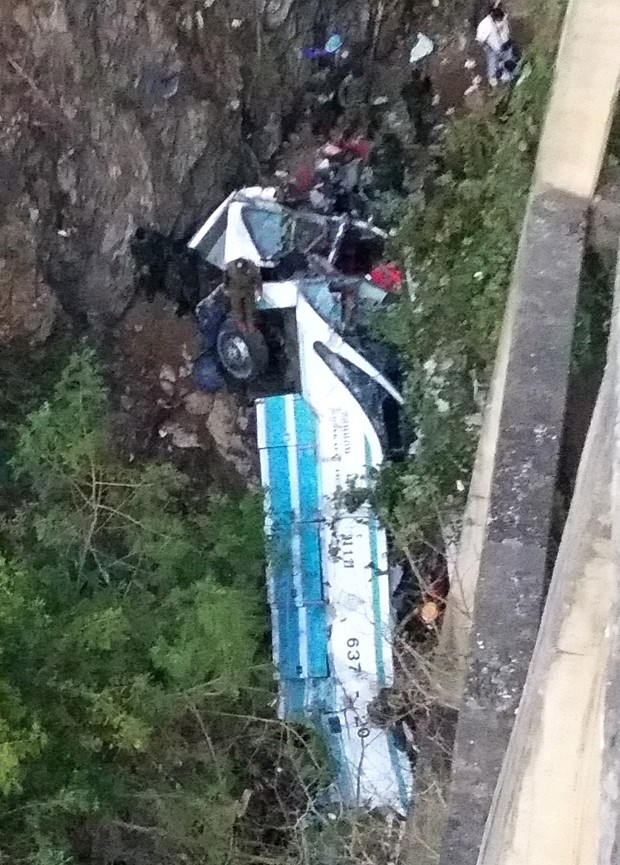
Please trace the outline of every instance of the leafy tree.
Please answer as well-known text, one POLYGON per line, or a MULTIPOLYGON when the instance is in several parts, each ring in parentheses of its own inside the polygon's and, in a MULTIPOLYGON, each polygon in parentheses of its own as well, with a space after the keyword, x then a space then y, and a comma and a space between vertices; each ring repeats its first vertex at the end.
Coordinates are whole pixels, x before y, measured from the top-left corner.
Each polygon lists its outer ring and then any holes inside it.
POLYGON ((73 354, 50 399, 30 414, 18 433, 11 464, 22 498, 2 523, 0 536, 0 849, 12 862, 28 858, 59 865, 75 846, 75 838, 87 825, 114 825, 152 843, 167 843, 202 861, 217 862, 227 851, 250 764, 237 735, 250 716, 268 713, 270 671, 265 652, 266 617, 262 595, 263 551, 261 501, 254 495, 237 502, 222 496, 205 497, 169 465, 126 466, 119 458, 107 421, 109 408, 102 375, 91 352, 73 354))

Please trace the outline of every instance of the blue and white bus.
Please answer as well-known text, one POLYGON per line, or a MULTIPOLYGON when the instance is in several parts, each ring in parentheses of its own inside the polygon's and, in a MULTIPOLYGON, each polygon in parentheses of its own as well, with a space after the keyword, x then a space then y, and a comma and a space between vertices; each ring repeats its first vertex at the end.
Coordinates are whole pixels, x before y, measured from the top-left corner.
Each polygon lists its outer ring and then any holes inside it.
MULTIPOLYGON (((317 274, 280 281, 263 281, 257 316, 265 316, 264 333, 276 320, 284 334, 286 373, 277 385, 255 399, 262 483, 266 493, 266 526, 269 543, 268 588, 272 618, 273 652, 279 687, 279 713, 282 719, 311 721, 321 732, 334 764, 334 784, 329 796, 348 807, 360 807, 406 814, 412 797, 413 773, 401 729, 372 723, 369 705, 394 682, 394 629, 386 533, 367 502, 348 510, 345 492, 352 485, 368 483, 388 452, 401 447, 399 417, 402 396, 386 374, 370 360, 358 335, 368 312, 388 300, 384 292, 364 278, 341 280, 317 274)), ((231 355, 239 371, 250 355, 244 353, 242 334, 237 334, 231 355)), ((227 237, 218 243, 230 249, 227 259, 235 259, 235 247, 227 237)), ((209 231, 209 225, 198 234, 197 247, 209 231)), ((226 217, 220 209, 217 220, 226 217)))
POLYGON ((389 435, 376 428, 384 425, 383 403, 398 404, 402 400, 393 386, 338 334, 328 316, 320 316, 334 296, 319 279, 285 285, 265 283, 263 303, 271 307, 294 301, 297 324, 300 392, 257 399, 258 444, 261 460, 261 478, 266 491, 267 532, 270 539, 269 594, 273 625, 273 653, 279 680, 279 707, 281 718, 310 718, 322 731, 336 768, 339 797, 346 805, 385 808, 405 813, 412 796, 411 763, 395 730, 380 729, 370 723, 368 707, 382 689, 394 683, 393 627, 386 534, 367 503, 349 513, 342 496, 349 485, 367 481, 382 462, 389 435), (378 397, 365 406, 348 374, 352 367, 359 379, 367 378, 378 397))

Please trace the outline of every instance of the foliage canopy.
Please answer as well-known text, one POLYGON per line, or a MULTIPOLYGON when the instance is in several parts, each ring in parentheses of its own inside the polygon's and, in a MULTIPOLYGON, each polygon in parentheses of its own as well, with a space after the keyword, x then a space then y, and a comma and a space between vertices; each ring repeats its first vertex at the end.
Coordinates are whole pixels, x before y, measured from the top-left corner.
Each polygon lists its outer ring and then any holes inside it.
MULTIPOLYGON (((256 495, 236 501, 220 496, 203 497, 170 465, 125 466, 118 456, 107 422, 109 408, 102 375, 91 352, 74 353, 49 399, 29 414, 19 430, 11 462, 17 504, 3 516, 0 532, 0 850, 12 860, 63 861, 80 821, 96 819, 113 824, 133 823, 156 838, 170 835, 184 850, 204 861, 216 861, 228 847, 249 765, 241 732, 256 714, 268 715, 270 671, 264 650, 267 623, 261 591, 263 572, 262 506, 256 495)), ((257 730, 247 738, 256 746, 257 730)))

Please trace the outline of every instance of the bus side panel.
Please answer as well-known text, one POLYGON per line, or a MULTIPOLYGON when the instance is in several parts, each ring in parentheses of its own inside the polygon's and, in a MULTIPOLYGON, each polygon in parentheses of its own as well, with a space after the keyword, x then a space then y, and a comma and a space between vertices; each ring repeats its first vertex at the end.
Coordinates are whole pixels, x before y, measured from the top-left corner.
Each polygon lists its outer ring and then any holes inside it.
POLYGON ((270 544, 268 576, 270 602, 272 606, 274 653, 280 679, 319 678, 328 676, 328 622, 323 587, 319 515, 319 490, 315 417, 300 396, 287 395, 260 400, 257 404, 258 433, 262 479, 266 492, 266 526, 270 544))

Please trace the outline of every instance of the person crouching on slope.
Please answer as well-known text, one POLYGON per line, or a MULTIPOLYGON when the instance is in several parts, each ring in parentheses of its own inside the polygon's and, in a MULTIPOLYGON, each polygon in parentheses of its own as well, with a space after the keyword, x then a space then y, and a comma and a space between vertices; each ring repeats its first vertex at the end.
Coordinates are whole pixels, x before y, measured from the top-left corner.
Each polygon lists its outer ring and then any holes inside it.
POLYGON ((476 41, 483 46, 486 55, 488 80, 491 87, 495 87, 501 83, 508 83, 518 76, 519 57, 515 44, 511 37, 508 17, 501 4, 496 0, 489 6, 489 12, 478 25, 476 35, 476 41))

